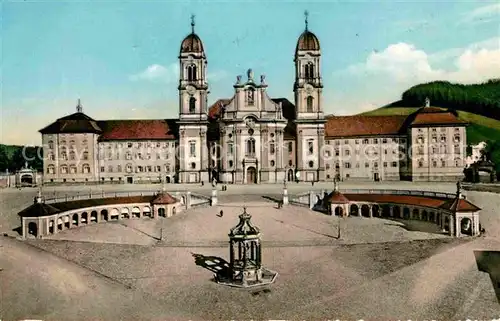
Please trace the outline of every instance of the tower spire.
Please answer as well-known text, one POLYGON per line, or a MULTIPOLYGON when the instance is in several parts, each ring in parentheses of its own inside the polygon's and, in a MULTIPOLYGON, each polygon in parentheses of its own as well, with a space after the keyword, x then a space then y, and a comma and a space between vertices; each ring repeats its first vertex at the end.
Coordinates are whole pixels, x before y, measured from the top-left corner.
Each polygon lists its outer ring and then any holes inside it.
POLYGON ((82 109, 81 101, 82 100, 78 99, 76 109, 78 113, 81 113, 83 108, 82 109))
POLYGON ((305 22, 305 31, 308 31, 308 19, 309 13, 306 9, 304 12, 305 22))
POLYGON ((191 16, 191 24, 192 32, 194 35, 195 31, 194 33, 195 21, 195 16, 193 13, 191 16))

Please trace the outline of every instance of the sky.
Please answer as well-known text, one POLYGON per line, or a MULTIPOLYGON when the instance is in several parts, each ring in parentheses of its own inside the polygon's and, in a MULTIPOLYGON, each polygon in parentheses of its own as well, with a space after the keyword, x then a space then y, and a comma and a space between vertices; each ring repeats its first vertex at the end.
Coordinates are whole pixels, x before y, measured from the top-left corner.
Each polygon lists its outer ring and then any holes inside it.
POLYGON ((322 57, 323 105, 326 114, 350 115, 376 108, 399 99, 403 91, 416 84, 436 80, 444 80, 463 83, 476 83, 500 76, 500 1, 257 1, 95 1, 1 1, 1 144, 41 144, 41 136, 38 131, 58 118, 75 112, 77 99, 81 99, 84 113, 97 120, 122 119, 177 118, 178 112, 178 57, 181 40, 191 32, 190 15, 195 14, 195 31, 202 39, 208 61, 209 105, 220 98, 232 98, 236 78, 252 68, 256 77, 265 73, 269 96, 274 98, 285 97, 293 101, 294 66, 293 57, 297 39, 304 30, 304 10, 309 12, 309 28, 320 40, 322 57))

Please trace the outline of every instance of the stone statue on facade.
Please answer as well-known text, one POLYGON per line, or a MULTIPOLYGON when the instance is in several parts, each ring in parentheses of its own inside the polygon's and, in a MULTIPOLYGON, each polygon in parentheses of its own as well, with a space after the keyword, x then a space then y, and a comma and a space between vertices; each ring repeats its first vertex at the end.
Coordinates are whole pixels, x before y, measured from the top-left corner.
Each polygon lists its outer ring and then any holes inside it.
POLYGON ((247 74, 248 80, 251 81, 253 80, 253 75, 254 77, 253 70, 251 69, 252 68, 248 69, 247 74))

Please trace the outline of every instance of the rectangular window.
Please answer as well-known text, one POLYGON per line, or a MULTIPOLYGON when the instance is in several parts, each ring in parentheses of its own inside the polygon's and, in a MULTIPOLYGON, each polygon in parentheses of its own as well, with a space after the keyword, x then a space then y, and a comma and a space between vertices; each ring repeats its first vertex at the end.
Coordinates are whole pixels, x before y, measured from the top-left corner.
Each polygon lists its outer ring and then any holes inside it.
POLYGON ((383 165, 383 167, 387 167, 387 162, 384 162, 383 165))
POLYGON ((387 143, 387 139, 385 138, 383 138, 382 141, 383 144, 386 144, 387 143))
POLYGON ((351 168, 351 164, 348 162, 345 163, 345 168, 351 168))
POLYGON ((233 154, 234 150, 233 143, 229 143, 228 146, 228 154, 231 155, 233 154))
POLYGON ((105 172, 105 167, 103 166, 101 166, 100 170, 101 172, 105 172))
POLYGON ((293 144, 294 143, 290 142, 288 144, 288 152, 291 153, 293 152, 293 144))
POLYGON ((159 172, 161 171, 161 166, 156 166, 156 171, 159 172))
POLYGON ((113 167, 112 166, 108 166, 108 172, 113 172, 113 167))
POLYGON ((117 172, 122 172, 122 168, 121 165, 118 165, 117 168, 117 172))
POLYGON ((153 166, 149 165, 147 167, 147 172, 152 172, 152 167, 153 166))
POLYGON ((397 162, 392 162, 391 166, 393 167, 397 167, 397 162))
POLYGON ((190 151, 190 157, 196 157, 196 142, 191 142, 189 143, 190 151))

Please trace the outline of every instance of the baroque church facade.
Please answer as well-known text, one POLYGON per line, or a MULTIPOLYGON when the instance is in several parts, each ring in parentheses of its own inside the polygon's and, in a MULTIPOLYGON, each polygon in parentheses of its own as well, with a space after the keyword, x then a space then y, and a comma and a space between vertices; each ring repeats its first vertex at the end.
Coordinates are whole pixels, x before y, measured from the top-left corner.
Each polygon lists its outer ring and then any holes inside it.
POLYGON ((232 98, 218 99, 208 106, 207 58, 201 38, 195 33, 193 20, 192 31, 181 43, 179 58, 180 72, 179 87, 179 117, 175 119, 121 120, 95 120, 85 114, 79 101, 76 113, 60 118, 40 131, 44 148, 44 183, 99 182, 128 183, 195 183, 216 181, 224 183, 245 184, 291 181, 357 180, 455 180, 462 176, 465 156, 466 126, 453 112, 430 106, 430 102, 409 116, 325 116, 322 101, 321 52, 319 39, 308 28, 306 18, 306 27, 298 38, 294 58, 295 77, 293 103, 285 98, 271 98, 267 92, 268 85, 264 74, 256 78, 251 69, 247 71, 246 79, 237 75, 232 98))

